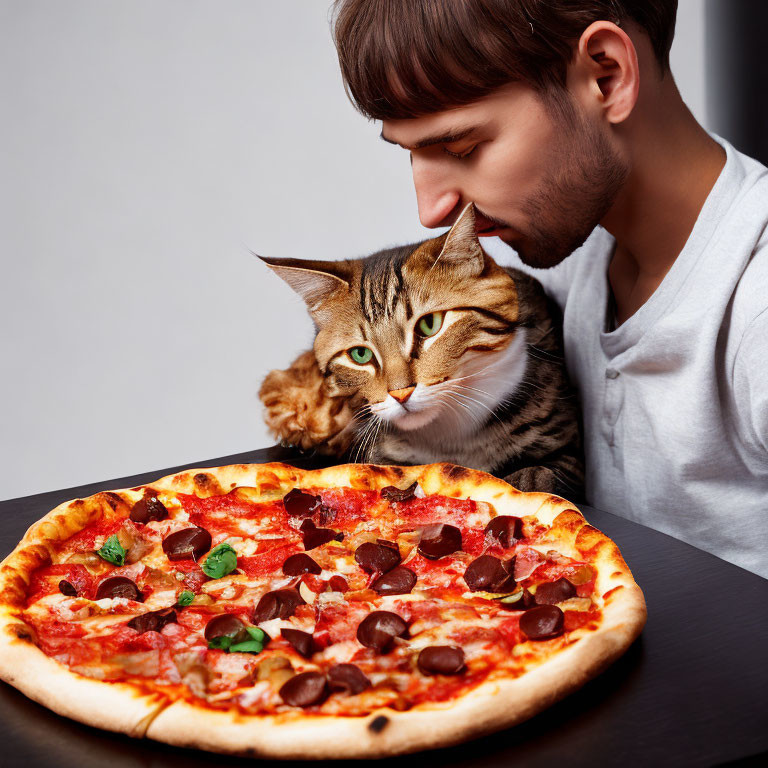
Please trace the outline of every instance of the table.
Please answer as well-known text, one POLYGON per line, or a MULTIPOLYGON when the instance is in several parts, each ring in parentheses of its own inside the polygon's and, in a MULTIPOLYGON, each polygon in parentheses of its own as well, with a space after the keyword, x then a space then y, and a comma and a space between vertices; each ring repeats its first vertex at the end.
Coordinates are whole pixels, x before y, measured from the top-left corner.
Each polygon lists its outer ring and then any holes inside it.
MULTIPOLYGON (((750 765, 768 765, 768 581, 668 536, 606 512, 582 506, 586 519, 616 541, 647 599, 649 620, 642 634, 621 659, 588 685, 524 724, 467 744, 430 753, 429 761, 441 766, 524 766, 530 768, 556 766, 713 766, 741 760, 750 765)), ((282 766, 286 763, 214 756, 105 732, 57 716, 5 684, 0 684, 0 765, 9 768, 54 765, 60 768, 208 767, 220 764, 282 766)), ((7 556, 28 526, 62 501, 104 490, 135 486, 184 468, 178 467, 0 502, 0 557, 7 556)), ((284 460, 308 468, 330 463, 275 447, 201 462, 191 466, 217 466, 232 463, 284 460)), ((381 765, 421 767, 427 758, 419 754, 384 760, 381 765)))

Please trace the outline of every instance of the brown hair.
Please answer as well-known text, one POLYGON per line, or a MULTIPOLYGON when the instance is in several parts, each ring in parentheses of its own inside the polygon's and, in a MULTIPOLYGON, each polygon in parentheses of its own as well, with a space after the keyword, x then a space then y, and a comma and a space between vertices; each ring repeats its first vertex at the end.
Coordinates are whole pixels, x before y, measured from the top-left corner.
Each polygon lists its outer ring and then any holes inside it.
POLYGON ((631 19, 648 34, 663 74, 668 70, 670 49, 674 34, 677 0, 473 0, 335 0, 334 34, 344 83, 351 100, 362 113, 373 119, 408 119, 472 102, 513 81, 524 81, 543 93, 564 92, 567 66, 572 57, 574 44, 589 24, 602 19, 619 24, 631 19))

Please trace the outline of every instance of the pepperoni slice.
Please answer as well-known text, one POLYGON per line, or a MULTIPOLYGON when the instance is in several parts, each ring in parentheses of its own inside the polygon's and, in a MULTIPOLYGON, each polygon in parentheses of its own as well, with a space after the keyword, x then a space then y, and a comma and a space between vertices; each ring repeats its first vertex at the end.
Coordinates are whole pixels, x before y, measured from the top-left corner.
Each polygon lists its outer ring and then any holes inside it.
POLYGON ((283 628, 281 631, 281 636, 290 643, 293 648, 302 656, 306 658, 311 657, 314 651, 314 640, 312 634, 300 630, 289 628, 283 628))
POLYGON ((134 581, 124 576, 113 576, 107 578, 100 583, 97 589, 95 597, 96 600, 107 598, 123 598, 139 602, 143 602, 143 595, 134 581))
POLYGON ((576 596, 577 592, 575 586, 565 578, 560 578, 553 582, 542 583, 537 588, 534 596, 535 600, 538 604, 555 604, 576 596))
POLYGON ((176 612, 172 609, 163 609, 150 612, 134 617, 126 625, 135 630, 140 634, 150 631, 159 632, 167 625, 171 623, 177 623, 177 617, 176 612))
POLYGON ((368 573, 377 573, 382 574, 392 570, 396 566, 400 563, 401 557, 397 545, 390 542, 384 542, 383 539, 381 543, 377 543, 367 542, 360 545, 355 551, 355 559, 362 569, 368 573))
POLYGON ((531 640, 545 640, 561 635, 564 627, 564 612, 555 605, 542 605, 530 609, 521 616, 519 624, 521 631, 531 640))
POLYGON ((279 690, 279 694, 285 703, 291 706, 308 707, 321 702, 327 697, 328 693, 325 675, 314 671, 299 673, 288 680, 279 690))
POLYGON ((206 625, 204 633, 205 639, 210 641, 218 637, 228 637, 233 638, 233 642, 239 642, 249 637, 244 622, 233 614, 221 614, 211 619, 206 625))
POLYGON ((460 529, 448 524, 438 523, 427 526, 422 532, 418 547, 419 553, 430 559, 438 559, 462 549, 462 538, 460 529))
POLYGON ((293 489, 283 497, 283 504, 288 515, 295 518, 307 518, 316 512, 319 512, 322 506, 321 497, 307 493, 299 489, 293 489))
POLYGON ((310 550, 318 547, 333 540, 342 541, 344 537, 343 533, 327 528, 320 528, 316 527, 313 521, 308 519, 302 523, 301 528, 305 550, 310 550))
POLYGON ((330 691, 355 695, 372 686, 368 678, 357 665, 350 663, 342 663, 330 667, 327 674, 327 680, 330 691))
POLYGON ((163 540, 162 547, 170 561, 190 559, 196 560, 204 554, 211 548, 212 540, 211 534, 205 529, 200 527, 192 527, 172 533, 163 540))
POLYGON ((504 561, 490 555, 481 555, 470 563, 464 574, 464 579, 471 591, 501 592, 514 589, 516 583, 514 577, 514 558, 504 561))
POLYGON ((363 645, 374 649, 381 653, 386 652, 391 646, 395 638, 407 634, 407 624, 403 618, 396 614, 388 611, 372 611, 359 625, 357 631, 357 639, 363 645))
POLYGON ((311 557, 304 553, 298 553, 288 557, 283 564, 282 570, 284 575, 293 576, 298 576, 307 573, 318 575, 323 571, 320 565, 311 557))
POLYGON ((65 580, 61 580, 58 584, 58 588, 60 593, 66 596, 75 597, 78 595, 77 590, 69 581, 65 580))
POLYGON ((167 508, 161 503, 157 497, 147 494, 136 502, 133 506, 129 516, 131 521, 144 524, 153 521, 159 521, 167 519, 169 515, 167 508))
POLYGON ((348 583, 345 578, 339 575, 334 575, 329 579, 328 585, 331 591, 340 592, 344 593, 344 592, 348 591, 349 587, 348 583))
POLYGON ((394 486, 387 486, 381 489, 381 497, 391 502, 403 502, 414 498, 418 484, 415 480, 411 485, 404 489, 399 489, 394 486))
POLYGON ((464 669, 464 653, 462 649, 454 646, 428 646, 421 651, 417 660, 417 666, 424 675, 438 674, 449 675, 457 674, 464 669))
POLYGON ((522 520, 517 517, 505 515, 499 515, 491 520, 487 525, 484 531, 486 542, 490 544, 497 543, 506 548, 513 547, 517 542, 523 538, 522 531, 522 520))
POLYGON ((256 624, 276 618, 286 619, 292 616, 297 606, 306 603, 295 588, 285 588, 266 593, 260 600, 253 612, 252 621, 256 624))
POLYGON ((404 566, 396 566, 396 567, 379 577, 371 584, 371 588, 380 595, 392 595, 407 594, 411 592, 417 581, 416 573, 410 569, 404 566))

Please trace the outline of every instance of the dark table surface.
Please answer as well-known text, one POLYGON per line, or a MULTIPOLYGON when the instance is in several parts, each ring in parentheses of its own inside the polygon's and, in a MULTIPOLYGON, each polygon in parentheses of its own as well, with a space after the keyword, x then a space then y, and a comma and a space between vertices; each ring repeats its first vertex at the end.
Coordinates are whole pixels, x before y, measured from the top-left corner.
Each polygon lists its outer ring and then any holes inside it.
MULTIPOLYGON (((620 659, 585 687, 522 725, 461 746, 386 760, 384 764, 419 767, 427 759, 439 766, 532 766, 707 766, 743 761, 750 765, 768 765, 768 581, 670 537, 607 512, 581 506, 588 521, 616 541, 646 597, 649 619, 641 636, 620 659)), ((91 728, 56 715, 28 699, 7 684, 0 684, 0 767, 51 765, 60 768, 123 768, 180 766, 243 765, 256 762, 179 749, 147 740, 137 740, 91 728)), ((59 503, 103 490, 137 486, 183 468, 175 468, 0 502, 0 558, 13 550, 28 526, 59 503)), ((231 463, 285 460, 299 466, 317 466, 317 462, 277 447, 200 462, 191 466, 218 466, 231 463)))

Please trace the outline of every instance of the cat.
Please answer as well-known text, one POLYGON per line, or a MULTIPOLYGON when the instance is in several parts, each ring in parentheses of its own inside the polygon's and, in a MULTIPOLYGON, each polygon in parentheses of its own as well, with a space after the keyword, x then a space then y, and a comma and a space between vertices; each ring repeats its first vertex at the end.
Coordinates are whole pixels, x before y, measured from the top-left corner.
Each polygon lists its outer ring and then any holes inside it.
POLYGON ((419 464, 446 461, 494 473, 524 491, 540 491, 581 496, 583 476, 578 404, 565 372, 558 314, 538 282, 521 271, 500 267, 482 248, 476 233, 474 207, 470 202, 447 234, 417 244, 388 249, 362 259, 330 262, 259 257, 304 299, 317 330, 313 349, 305 352, 286 370, 269 372, 260 389, 267 425, 282 444, 379 464, 419 464))

